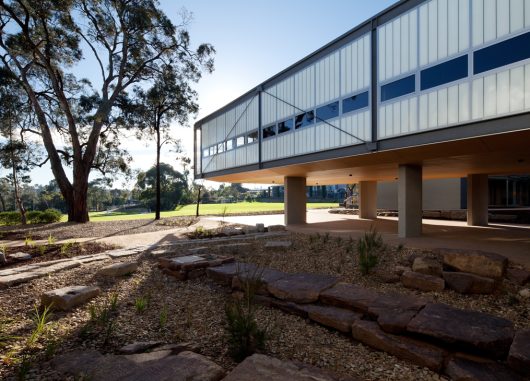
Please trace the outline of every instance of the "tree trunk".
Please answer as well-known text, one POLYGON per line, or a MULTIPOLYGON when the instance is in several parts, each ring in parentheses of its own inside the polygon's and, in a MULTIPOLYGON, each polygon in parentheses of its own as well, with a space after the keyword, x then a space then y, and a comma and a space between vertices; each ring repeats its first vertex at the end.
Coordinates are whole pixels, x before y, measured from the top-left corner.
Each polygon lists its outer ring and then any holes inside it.
POLYGON ((160 137, 160 128, 159 123, 157 123, 156 130, 156 146, 157 150, 156 161, 156 201, 155 220, 160 220, 161 198, 161 191, 160 186, 161 188, 160 167, 160 154, 161 150, 160 137))
POLYGON ((199 186, 198 189, 197 201, 196 206, 196 217, 199 217, 199 208, 201 196, 201 186, 199 186))
POLYGON ((68 210, 68 222, 75 222, 84 223, 89 221, 88 208, 88 173, 84 173, 84 171, 79 171, 74 169, 74 173, 73 190, 71 194, 66 196, 65 199, 68 210))
MULTIPOLYGON (((14 193, 16 204, 20 212, 21 216, 21 222, 23 226, 27 224, 26 214, 26 210, 21 199, 18 185, 17 170, 16 171, 17 165, 14 152, 14 148, 15 147, 11 146, 11 156, 12 172, 14 189, 14 193)), ((12 145, 13 143, 12 128, 10 131, 10 141, 12 145)))
POLYGON ((2 211, 6 211, 5 201, 1 193, 0 194, 0 203, 2 207, 2 211))

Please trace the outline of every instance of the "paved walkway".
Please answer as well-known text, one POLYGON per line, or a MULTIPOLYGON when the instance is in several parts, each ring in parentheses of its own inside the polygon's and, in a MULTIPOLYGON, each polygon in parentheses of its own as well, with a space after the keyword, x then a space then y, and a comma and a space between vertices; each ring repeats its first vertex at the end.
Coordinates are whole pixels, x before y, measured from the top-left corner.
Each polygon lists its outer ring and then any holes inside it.
MULTIPOLYGON (((516 224, 491 224, 487 227, 470 227, 461 221, 433 220, 423 219, 423 237, 403 239, 398 237, 397 217, 380 217, 375 220, 361 219, 357 216, 348 215, 332 214, 325 210, 308 210, 307 217, 307 224, 290 226, 287 230, 303 233, 328 232, 333 235, 358 237, 373 226, 382 234, 386 242, 396 245, 402 243, 407 247, 425 249, 441 248, 472 249, 494 252, 508 257, 511 261, 521 264, 530 270, 530 225, 516 224)), ((226 217, 225 222, 253 225, 257 222, 261 222, 266 225, 283 224, 284 215, 264 215, 260 216, 246 216, 226 217)), ((215 220, 219 219, 211 217, 215 220)))

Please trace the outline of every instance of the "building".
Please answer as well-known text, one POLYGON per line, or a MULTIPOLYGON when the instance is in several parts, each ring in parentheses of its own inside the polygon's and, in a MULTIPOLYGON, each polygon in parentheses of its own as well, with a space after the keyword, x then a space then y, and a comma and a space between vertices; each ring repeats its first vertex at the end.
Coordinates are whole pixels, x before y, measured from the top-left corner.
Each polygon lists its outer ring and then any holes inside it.
POLYGON ((486 225, 488 216, 488 175, 530 173, 530 0, 405 0, 397 3, 301 60, 195 124, 195 177, 217 181, 285 184, 286 224, 305 223, 305 185, 360 183, 360 216, 366 218, 375 218, 377 181, 397 181, 399 221, 398 230, 401 237, 421 235, 422 180, 459 178, 467 176, 468 225, 486 225))

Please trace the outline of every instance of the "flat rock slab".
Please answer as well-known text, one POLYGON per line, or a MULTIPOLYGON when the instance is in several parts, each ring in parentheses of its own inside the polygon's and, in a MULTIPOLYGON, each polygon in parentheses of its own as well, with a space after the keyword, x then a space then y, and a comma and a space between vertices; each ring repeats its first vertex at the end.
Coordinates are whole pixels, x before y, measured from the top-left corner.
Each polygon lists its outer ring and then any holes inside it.
POLYGON ((325 304, 343 308, 352 309, 365 313, 367 312, 369 307, 379 295, 377 292, 353 284, 345 283, 339 283, 334 286, 321 292, 319 297, 320 301, 325 304))
POLYGON ((333 286, 338 283, 339 279, 334 276, 317 274, 303 273, 297 274, 289 274, 282 279, 272 282, 268 284, 268 291, 277 298, 298 303, 312 303, 317 301, 321 292, 333 286))
POLYGON ((391 354, 401 359, 410 361, 420 366, 426 367, 434 371, 439 372, 442 368, 446 352, 438 347, 422 342, 404 337, 388 334, 381 330, 377 323, 371 321, 359 320, 355 320, 352 325, 352 334, 353 338, 371 347, 391 354))
POLYGON ((498 254, 480 251, 476 250, 472 251, 466 251, 455 249, 438 249, 439 254, 443 255, 443 262, 448 268, 481 276, 496 279, 500 279, 504 276, 508 262, 507 258, 498 254))
POLYGON ((453 357, 446 366, 445 373, 454 381, 523 381, 523 378, 503 365, 496 362, 488 361, 475 361, 465 358, 453 357))
POLYGON ((388 315, 394 315, 399 312, 409 311, 413 312, 417 312, 428 303, 425 299, 394 292, 389 292, 378 296, 368 307, 368 315, 377 318, 388 315))
POLYGON ((256 289, 257 294, 265 295, 269 295, 268 288, 268 284, 284 278, 289 275, 287 273, 272 269, 255 267, 252 271, 246 271, 239 275, 235 275, 232 280, 232 288, 240 291, 243 287, 244 283, 249 282, 255 283, 256 289))
POLYGON ((417 311, 411 310, 396 310, 391 313, 382 314, 377 318, 377 322, 383 331, 388 332, 386 333, 400 334, 406 331, 407 326, 412 319, 417 313, 417 311))
POLYGON ((100 294, 100 290, 98 287, 88 286, 71 286, 46 292, 41 295, 41 305, 46 306, 50 306, 55 309, 66 311, 71 309, 86 302, 100 294))
POLYGON ((493 279, 484 277, 469 273, 461 272, 444 272, 443 274, 447 287, 459 293, 466 294, 490 294, 494 292, 495 286, 495 282, 493 279))
POLYGON ((161 351, 150 353, 130 355, 103 355, 93 350, 78 350, 55 357, 52 361, 52 366, 60 373, 72 375, 77 378, 88 379, 95 381, 117 380, 140 381, 146 380, 161 381, 219 381, 224 377, 225 373, 223 369, 207 358, 198 354, 187 351, 182 352, 174 356, 171 351, 161 351))
POLYGON ((126 262, 124 263, 119 263, 106 266, 100 269, 97 274, 101 276, 112 277, 117 277, 127 275, 133 273, 137 270, 138 266, 137 262, 126 262))
POLYGON ((507 355, 514 336, 514 326, 511 321, 480 312, 459 309, 440 303, 433 303, 425 306, 410 322, 407 327, 407 331, 417 334, 424 335, 459 348, 474 351, 479 351, 495 358, 503 359, 507 355))
POLYGON ((6 288, 18 285, 44 276, 45 275, 41 273, 28 272, 24 273, 16 273, 12 275, 6 275, 0 277, 0 288, 6 288))
POLYGON ((289 361, 282 361, 272 357, 259 354, 255 354, 248 357, 223 379, 223 381, 317 381, 355 381, 355 379, 342 377, 308 365, 289 361))
POLYGON ((522 269, 507 269, 507 271, 506 275, 508 279, 515 283, 519 285, 524 285, 530 281, 530 272, 526 270, 522 269))
POLYGON ((413 262, 412 267, 412 271, 433 276, 441 277, 442 273, 442 264, 435 259, 429 258, 420 257, 416 257, 413 262))
POLYGON ((119 249, 106 252, 104 253, 113 259, 115 259, 119 258, 126 257, 138 254, 143 251, 136 248, 131 248, 133 249, 119 249))
POLYGON ((32 257, 30 254, 22 252, 16 252, 16 253, 8 255, 8 258, 19 261, 23 261, 32 259, 32 257))
POLYGON ((250 271, 256 271, 256 265, 239 262, 233 262, 214 267, 210 267, 206 269, 207 276, 216 282, 222 285, 231 287, 234 276, 239 275, 245 274, 250 271))
POLYGON ((438 292, 443 291, 445 287, 445 283, 444 279, 432 275, 428 275, 423 273, 411 271, 407 271, 402 274, 401 279, 403 285, 408 288, 416 289, 429 292, 429 291, 438 292))
POLYGON ((98 262, 110 259, 110 257, 104 253, 100 253, 100 254, 89 255, 83 256, 79 256, 72 259, 83 264, 89 263, 98 262))
POLYGON ((204 247, 197 247, 188 249, 188 252, 193 255, 203 254, 207 254, 211 249, 208 247, 204 247))
POLYGON ((218 245, 217 250, 224 253, 231 254, 239 254, 244 253, 251 249, 253 244, 249 243, 233 243, 229 244, 218 245))
POLYGON ((267 241, 264 247, 268 249, 282 249, 291 248, 292 246, 292 241, 267 241))
POLYGON ((53 265, 38 268, 34 270, 31 271, 38 274, 40 274, 45 275, 70 269, 75 268, 81 266, 81 263, 73 260, 71 261, 63 262, 59 263, 51 264, 53 265))
POLYGON ((142 353, 159 346, 163 345, 164 343, 160 341, 150 341, 146 342, 137 342, 129 344, 119 349, 120 354, 133 354, 142 353))
POLYGON ((530 329, 526 329, 517 332, 515 336, 514 340, 509 352, 508 361, 509 366, 517 371, 530 376, 530 329))
POLYGON ((307 311, 309 319, 310 319, 323 325, 337 330, 344 333, 349 333, 351 330, 351 326, 354 321, 361 318, 362 314, 348 310, 330 306, 306 305, 302 307, 307 311))

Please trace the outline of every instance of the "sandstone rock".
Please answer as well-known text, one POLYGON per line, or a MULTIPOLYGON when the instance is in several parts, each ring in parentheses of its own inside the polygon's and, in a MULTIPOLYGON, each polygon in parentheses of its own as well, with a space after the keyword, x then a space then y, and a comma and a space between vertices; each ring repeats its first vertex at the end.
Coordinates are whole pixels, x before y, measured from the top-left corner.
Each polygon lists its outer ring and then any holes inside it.
POLYGON ((243 285, 248 282, 257 284, 251 285, 256 288, 256 293, 263 295, 268 295, 268 284, 283 278, 288 275, 288 274, 272 269, 264 268, 260 268, 256 267, 253 271, 248 271, 238 276, 234 276, 232 280, 232 288, 239 290, 243 289, 243 285))
POLYGON ((184 281, 188 279, 188 272, 182 271, 175 271, 165 268, 161 271, 165 274, 174 278, 179 281, 184 281))
POLYGON ((300 273, 298 274, 288 274, 284 277, 268 284, 268 291, 274 296, 280 299, 300 303, 312 303, 317 301, 321 292, 335 285, 339 279, 335 276, 305 273, 300 273))
POLYGON ((506 257, 493 253, 485 252, 476 250, 472 251, 464 251, 456 249, 440 249, 439 252, 443 257, 444 265, 452 269, 463 272, 466 272, 481 276, 496 279, 503 278, 508 262, 506 257))
POLYGON ((339 308, 329 306, 307 305, 303 307, 307 311, 309 319, 319 323, 325 326, 330 327, 342 332, 347 333, 351 332, 351 326, 354 320, 362 318, 362 314, 339 308))
POLYGON ((407 327, 408 332, 427 336, 456 347, 473 351, 479 351, 495 358, 505 358, 512 342, 514 334, 514 326, 511 321, 480 312, 459 309, 440 303, 433 303, 425 306, 410 322, 407 327))
POLYGON ((207 247, 194 247, 196 248, 192 248, 188 249, 188 252, 193 255, 206 254, 211 250, 207 247))
POLYGON ((491 361, 474 361, 468 358, 452 357, 446 366, 445 373, 454 381, 522 381, 522 378, 501 364, 491 361))
POLYGON ((397 265, 394 269, 394 274, 398 275, 396 276, 401 276, 404 272, 409 271, 410 271, 410 268, 405 266, 397 265))
POLYGON ((441 277, 442 273, 442 264, 435 259, 422 257, 416 257, 413 262, 412 267, 412 271, 433 276, 441 277))
POLYGON ((368 311, 368 308, 379 295, 375 291, 352 284, 344 283, 338 283, 338 284, 328 289, 321 292, 319 298, 322 303, 338 307, 357 310, 364 313, 368 311))
POLYGON ((515 335, 513 342, 510 348, 508 359, 508 363, 511 368, 525 375, 530 376, 530 329, 526 329, 524 330, 518 331, 515 335))
POLYGON ((43 276, 45 274, 41 274, 34 272, 26 272, 22 273, 16 273, 11 275, 1 276, 0 279, 0 288, 5 288, 14 286, 20 284, 25 283, 43 276))
POLYGON ((286 229, 284 225, 270 225, 267 227, 267 231, 270 232, 281 232, 286 231, 286 229))
MULTIPOLYGON (((523 298, 525 299, 529 299, 530 297, 530 289, 528 288, 524 288, 526 289, 521 289, 518 294, 523 298)), ((1 279, 0 282, 1 284, 1 279)))
POLYGON ((495 288, 495 281, 490 278, 483 277, 469 273, 459 272, 443 272, 443 276, 447 285, 447 287, 463 294, 492 294, 495 288))
POLYGON ((380 295, 368 305, 367 314, 375 318, 391 314, 393 315, 400 311, 408 311, 417 312, 427 304, 427 300, 418 297, 410 296, 395 292, 391 292, 380 295))
POLYGON ((8 258, 19 261, 24 261, 32 259, 32 257, 30 254, 22 252, 16 252, 16 253, 8 255, 8 258))
POLYGON ((191 256, 186 256, 174 258, 170 259, 167 265, 168 268, 172 270, 179 270, 183 267, 187 265, 194 265, 198 263, 202 263, 206 261, 203 257, 196 255, 189 255, 191 256))
POLYGON ((249 271, 255 271, 256 266, 252 264, 248 264, 240 262, 233 262, 214 267, 209 267, 206 271, 209 278, 222 285, 231 287, 233 276, 240 274, 244 274, 249 271))
POLYGON ((252 249, 252 244, 248 243, 230 243, 232 244, 228 244, 218 245, 217 248, 220 252, 228 254, 243 254, 248 251, 252 249))
POLYGON ((164 343, 160 341, 149 341, 147 342, 137 342, 129 344, 119 349, 120 354, 133 354, 142 353, 154 348, 162 345, 164 343))
POLYGON ((136 271, 139 265, 135 262, 126 262, 124 263, 119 263, 106 266, 102 268, 98 271, 98 275, 110 277, 115 277, 127 275, 132 273, 136 271))
POLYGON ((265 227, 263 223, 256 223, 256 226, 255 227, 257 232, 261 233, 265 232, 265 227))
POLYGON ((287 361, 282 361, 275 358, 259 354, 255 354, 248 357, 223 379, 223 381, 317 381, 355 381, 354 379, 342 377, 326 371, 304 364, 287 361))
POLYGON ((410 271, 404 273, 401 277, 401 281, 404 286, 408 288, 418 289, 424 291, 431 291, 440 292, 444 290, 445 284, 444 280, 438 277, 418 272, 410 271))
POLYGON ((506 275, 508 279, 515 283, 519 285, 524 285, 530 281, 530 272, 526 270, 522 269, 509 268, 511 269, 507 269, 507 271, 506 275))
POLYGON ((115 250, 106 252, 107 255, 113 259, 117 259, 119 258, 131 256, 139 253, 139 251, 134 249, 119 249, 115 250))
POLYGON ((379 315, 377 322, 383 331, 389 333, 400 334, 406 331, 406 327, 412 319, 417 313, 417 311, 412 310, 400 310, 398 309, 393 311, 391 310, 386 313, 379 315))
POLYGON ((206 275, 206 269, 204 268, 199 268, 187 272, 187 279, 189 280, 196 279, 198 278, 206 275))
POLYGON ((72 375, 77 379, 89 379, 93 381, 122 380, 141 381, 145 380, 172 381, 220 381, 225 374, 223 369, 205 357, 192 352, 185 351, 173 356, 171 350, 132 355, 103 355, 93 350, 78 350, 62 355, 56 356, 52 361, 52 365, 58 372, 72 375))
POLYGON ((292 245, 292 241, 267 241, 264 247, 268 249, 286 249, 291 247, 292 245))
POLYGON ((383 283, 392 284, 398 283, 400 280, 400 276, 393 272, 389 272, 385 270, 379 270, 374 274, 377 279, 383 283))
POLYGON ((72 286, 45 292, 41 296, 41 305, 46 306, 50 306, 55 309, 66 311, 78 306, 99 295, 100 291, 99 287, 85 286, 72 286))
POLYGON ((384 332, 380 329, 377 323, 371 321, 355 320, 352 325, 352 334, 353 338, 369 346, 393 355, 401 359, 410 361, 420 366, 426 367, 437 372, 441 370, 446 352, 441 349, 432 345, 405 337, 392 335, 384 332))

